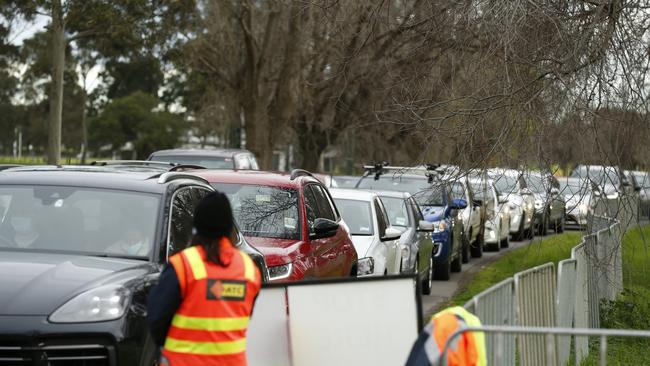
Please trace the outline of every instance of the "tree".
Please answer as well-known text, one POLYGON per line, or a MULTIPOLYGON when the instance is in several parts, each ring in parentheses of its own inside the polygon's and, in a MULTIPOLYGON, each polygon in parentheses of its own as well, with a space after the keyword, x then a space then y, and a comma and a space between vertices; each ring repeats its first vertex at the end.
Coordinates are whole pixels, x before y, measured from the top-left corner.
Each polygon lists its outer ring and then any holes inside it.
POLYGON ((99 149, 108 144, 112 150, 118 150, 127 142, 133 143, 137 158, 144 159, 152 152, 158 149, 173 148, 178 142, 184 131, 185 125, 181 116, 164 111, 157 110, 161 101, 155 97, 137 90, 133 94, 111 101, 99 115, 89 120, 90 140, 95 149, 99 149))

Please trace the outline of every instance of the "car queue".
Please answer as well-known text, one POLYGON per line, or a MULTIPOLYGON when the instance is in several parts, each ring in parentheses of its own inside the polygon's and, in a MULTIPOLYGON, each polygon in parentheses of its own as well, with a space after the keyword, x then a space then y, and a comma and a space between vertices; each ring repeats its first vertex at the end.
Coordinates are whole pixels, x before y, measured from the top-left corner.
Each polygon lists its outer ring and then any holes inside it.
MULTIPOLYGON (((144 323, 147 295, 169 257, 188 247, 192 233, 192 215, 200 199, 217 190, 228 196, 236 224, 231 234, 231 243, 250 256, 261 273, 263 282, 280 282, 363 276, 416 275, 423 295, 432 293, 434 280, 449 280, 451 272, 461 272, 463 263, 482 256, 485 250, 499 250, 515 240, 546 234, 550 228, 561 233, 569 222, 582 227, 597 197, 624 193, 630 183, 616 175, 619 185, 604 186, 610 170, 593 168, 586 176, 559 180, 547 173, 512 170, 464 171, 457 167, 428 165, 398 167, 383 163, 365 166, 363 176, 340 179, 347 188, 337 188, 337 176, 324 179, 300 168, 288 173, 258 171, 251 155, 225 151, 211 170, 196 164, 189 151, 182 152, 183 161, 105 161, 86 166, 11 167, 0 172, 0 362, 20 360, 27 364, 70 365, 154 365, 156 352, 144 323), (235 170, 239 161, 248 164, 235 170)), ((637 173, 639 184, 638 192, 648 184, 646 177, 637 173)))

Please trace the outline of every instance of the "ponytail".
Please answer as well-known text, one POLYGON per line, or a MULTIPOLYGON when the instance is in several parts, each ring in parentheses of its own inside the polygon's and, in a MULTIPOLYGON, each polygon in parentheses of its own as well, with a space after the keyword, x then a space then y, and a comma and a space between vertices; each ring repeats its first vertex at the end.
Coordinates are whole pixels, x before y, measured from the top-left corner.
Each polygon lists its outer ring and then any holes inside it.
POLYGON ((206 238, 199 234, 195 234, 192 239, 192 246, 196 246, 199 245, 203 247, 206 253, 207 260, 216 264, 223 267, 220 256, 220 248, 222 240, 228 240, 227 237, 216 238, 206 238))

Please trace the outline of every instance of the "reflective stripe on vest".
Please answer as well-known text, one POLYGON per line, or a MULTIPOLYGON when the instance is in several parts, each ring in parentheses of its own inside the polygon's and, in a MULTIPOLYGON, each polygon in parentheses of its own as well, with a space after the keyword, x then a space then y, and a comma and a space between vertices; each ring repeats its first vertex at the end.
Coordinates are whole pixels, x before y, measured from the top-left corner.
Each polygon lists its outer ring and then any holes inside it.
POLYGON ((244 338, 235 341, 227 342, 199 342, 183 340, 180 340, 168 337, 166 340, 164 348, 169 351, 173 352, 203 355, 225 355, 241 353, 245 352, 246 348, 246 339, 244 338))
POLYGON ((179 314, 175 314, 172 321, 172 325, 178 328, 192 330, 219 331, 224 331, 243 330, 247 328, 250 318, 248 317, 215 318, 199 317, 193 317, 179 314))
POLYGON ((255 265, 252 260, 247 254, 240 251, 239 252, 240 254, 244 263, 244 277, 249 281, 254 282, 255 280, 255 265))
POLYGON ((192 247, 188 248, 181 253, 185 256, 189 263, 193 276, 194 280, 201 280, 206 278, 207 274, 205 266, 202 258, 197 246, 192 247))

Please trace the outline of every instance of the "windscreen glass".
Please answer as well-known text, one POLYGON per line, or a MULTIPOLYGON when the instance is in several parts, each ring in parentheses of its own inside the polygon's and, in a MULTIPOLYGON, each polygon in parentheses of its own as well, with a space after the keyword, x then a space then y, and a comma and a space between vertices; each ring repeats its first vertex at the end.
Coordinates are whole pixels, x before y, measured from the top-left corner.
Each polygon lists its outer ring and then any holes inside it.
POLYGON ((407 192, 412 195, 420 206, 444 206, 443 197, 443 191, 441 186, 435 184, 429 183, 427 177, 405 177, 399 174, 386 174, 381 176, 379 180, 374 180, 373 176, 366 177, 361 180, 358 187, 363 189, 407 192))
POLYGON ((154 156, 150 159, 154 161, 159 161, 176 163, 180 164, 197 165, 202 166, 208 169, 234 169, 234 164, 233 159, 229 157, 207 157, 185 156, 180 156, 164 155, 162 156, 154 156))
POLYGON ((517 178, 505 175, 500 176, 493 176, 492 178, 494 181, 497 190, 502 193, 507 194, 517 193, 517 178))
POLYGON ((160 199, 159 195, 111 190, 55 186, 0 186, 0 211, 2 218, 0 225, 0 248, 17 248, 25 250, 36 250, 84 253, 91 255, 100 255, 124 257, 148 258, 153 248, 155 237, 160 199))
POLYGON ((212 186, 227 195, 230 201, 235 219, 242 233, 246 236, 262 237, 282 239, 300 240, 300 223, 298 209, 298 194, 295 189, 258 185, 217 183, 212 186))
POLYGON ((374 234, 374 227, 371 212, 371 207, 369 202, 365 201, 346 199, 338 199, 334 198, 336 205, 343 219, 350 229, 350 235, 358 235, 369 236, 374 234))

